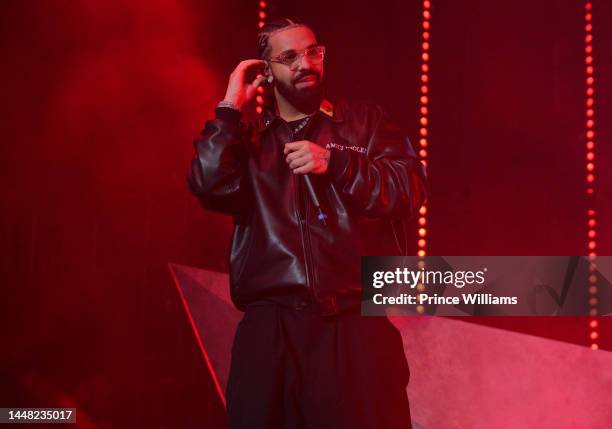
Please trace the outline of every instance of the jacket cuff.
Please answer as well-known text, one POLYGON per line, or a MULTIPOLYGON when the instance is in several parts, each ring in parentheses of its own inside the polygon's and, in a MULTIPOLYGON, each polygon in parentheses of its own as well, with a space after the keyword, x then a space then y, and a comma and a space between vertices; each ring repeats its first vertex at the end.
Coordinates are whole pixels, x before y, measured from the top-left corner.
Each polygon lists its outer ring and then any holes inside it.
POLYGON ((241 112, 235 109, 227 107, 216 107, 215 112, 216 119, 218 119, 230 123, 232 123, 238 126, 242 116, 241 112))
POLYGON ((351 159, 351 155, 348 150, 341 151, 337 150, 330 150, 330 157, 329 161, 327 174, 334 180, 335 180, 344 176, 349 166, 351 159))

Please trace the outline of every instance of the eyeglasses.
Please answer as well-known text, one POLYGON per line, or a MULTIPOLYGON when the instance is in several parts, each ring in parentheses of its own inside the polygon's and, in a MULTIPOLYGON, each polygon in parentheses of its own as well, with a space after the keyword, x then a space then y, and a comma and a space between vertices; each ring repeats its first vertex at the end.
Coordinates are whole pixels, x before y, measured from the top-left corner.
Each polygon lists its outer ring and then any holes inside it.
POLYGON ((322 62, 324 58, 325 52, 325 46, 318 45, 318 46, 309 47, 300 52, 295 51, 291 51, 285 52, 275 57, 271 57, 268 61, 282 64, 291 67, 295 66, 302 57, 306 57, 310 63, 314 64, 318 64, 322 62))

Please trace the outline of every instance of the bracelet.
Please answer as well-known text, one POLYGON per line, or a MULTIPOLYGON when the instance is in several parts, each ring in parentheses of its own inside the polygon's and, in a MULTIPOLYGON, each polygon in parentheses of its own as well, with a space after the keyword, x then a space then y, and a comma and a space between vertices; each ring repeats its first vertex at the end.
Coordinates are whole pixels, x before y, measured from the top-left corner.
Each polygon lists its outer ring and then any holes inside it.
POLYGON ((233 103, 229 101, 223 100, 224 101, 220 101, 217 105, 217 107, 230 108, 239 112, 241 112, 241 109, 233 103))

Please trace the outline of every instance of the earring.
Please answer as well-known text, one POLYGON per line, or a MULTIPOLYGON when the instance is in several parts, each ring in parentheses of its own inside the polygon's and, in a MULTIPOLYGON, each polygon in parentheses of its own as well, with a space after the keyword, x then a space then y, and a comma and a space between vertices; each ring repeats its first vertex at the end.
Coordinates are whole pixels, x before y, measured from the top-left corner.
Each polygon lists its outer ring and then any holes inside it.
POLYGON ((273 81, 273 77, 271 74, 267 79, 268 83, 270 83, 270 85, 273 81))

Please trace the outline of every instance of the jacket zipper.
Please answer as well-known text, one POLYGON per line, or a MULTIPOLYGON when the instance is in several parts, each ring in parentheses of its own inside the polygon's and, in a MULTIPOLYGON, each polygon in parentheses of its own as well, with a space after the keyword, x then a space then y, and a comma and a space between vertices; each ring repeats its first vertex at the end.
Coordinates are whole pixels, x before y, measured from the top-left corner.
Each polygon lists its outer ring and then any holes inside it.
MULTIPOLYGON (((297 175, 291 172, 294 190, 293 197, 294 210, 299 223, 300 235, 304 257, 304 261, 306 274, 306 284, 310 295, 314 302, 316 295, 314 288, 314 277, 311 271, 312 261, 312 256, 306 216, 302 216, 300 212, 300 203, 303 198, 302 186, 299 182, 297 175)), ((306 213, 308 210, 308 200, 306 200, 305 207, 306 213)), ((294 138, 292 130, 290 130, 291 142, 294 138)))
POLYGON ((305 215, 303 221, 303 228, 304 244, 306 259, 306 268, 307 274, 310 280, 310 288, 312 295, 312 299, 316 298, 316 276, 314 272, 314 259, 312 253, 311 240, 307 217, 310 210, 310 201, 309 197, 304 190, 303 184, 300 184, 300 189, 299 196, 304 201, 305 215))

